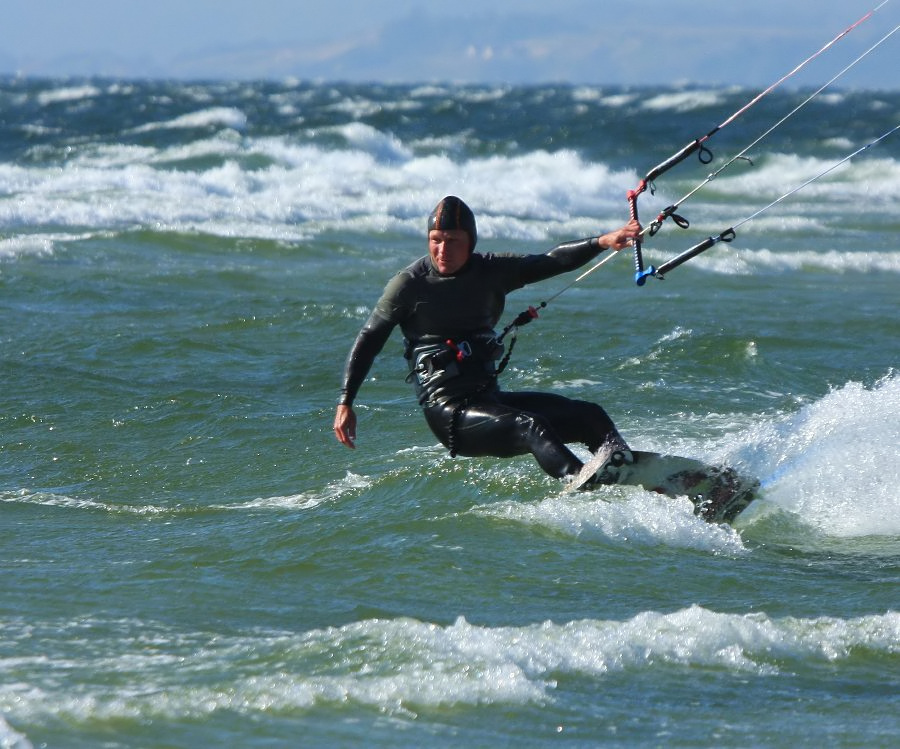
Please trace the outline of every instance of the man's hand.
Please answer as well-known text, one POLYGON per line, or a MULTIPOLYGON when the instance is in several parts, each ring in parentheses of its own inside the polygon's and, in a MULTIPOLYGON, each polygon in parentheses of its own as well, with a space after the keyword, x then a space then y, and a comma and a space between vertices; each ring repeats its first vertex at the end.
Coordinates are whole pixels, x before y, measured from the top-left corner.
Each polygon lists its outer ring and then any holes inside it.
POLYGON ((340 443, 352 449, 355 448, 356 430, 357 419, 355 413, 351 407, 347 405, 338 405, 335 416, 333 428, 336 437, 340 443))
POLYGON ((600 246, 615 251, 619 251, 631 245, 633 240, 641 234, 642 230, 640 223, 636 220, 632 219, 625 225, 619 229, 613 231, 603 235, 598 238, 600 246))

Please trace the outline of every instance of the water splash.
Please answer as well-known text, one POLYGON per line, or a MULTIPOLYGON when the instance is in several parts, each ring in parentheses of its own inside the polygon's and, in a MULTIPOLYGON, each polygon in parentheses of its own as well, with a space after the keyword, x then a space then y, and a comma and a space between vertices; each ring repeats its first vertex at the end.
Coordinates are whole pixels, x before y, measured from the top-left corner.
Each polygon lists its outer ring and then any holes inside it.
POLYGON ((892 373, 871 387, 852 381, 794 413, 754 426, 743 437, 744 445, 738 452, 762 475, 765 498, 782 509, 801 515, 805 521, 828 535, 847 537, 875 535, 900 537, 900 458, 896 449, 900 441, 900 377, 892 373))

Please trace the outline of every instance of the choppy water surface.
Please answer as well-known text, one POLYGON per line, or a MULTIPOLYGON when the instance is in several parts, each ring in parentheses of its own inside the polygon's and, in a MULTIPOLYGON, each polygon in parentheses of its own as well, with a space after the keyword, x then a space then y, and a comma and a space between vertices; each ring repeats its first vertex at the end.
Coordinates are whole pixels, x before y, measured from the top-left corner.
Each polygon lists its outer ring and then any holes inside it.
MULTIPOLYGON (((0 84, 0 745, 14 747, 398 746, 586 746, 893 746, 898 734, 900 487, 899 137, 888 139, 741 227, 736 237, 640 288, 625 254, 555 297, 572 278, 554 279, 511 296, 507 315, 552 298, 538 321, 522 330, 504 387, 550 389, 603 402, 634 447, 729 462, 763 481, 763 497, 731 526, 709 526, 692 515, 690 504, 620 487, 584 496, 567 494, 528 460, 451 459, 427 431, 405 379, 399 337, 390 341, 361 392, 359 449, 342 449, 330 432, 340 373, 349 345, 390 274, 424 253, 424 217, 442 195, 459 194, 477 211, 481 250, 536 252, 625 222, 625 195, 648 169, 725 118, 756 93, 748 90, 426 87, 3 80, 0 84)), ((645 246, 654 264, 740 221, 898 123, 900 93, 833 91, 816 99, 682 206, 692 228, 666 227, 645 246)), ((740 150, 809 94, 778 91, 710 141, 718 163, 740 150)), ((651 217, 703 180, 710 169, 688 159, 641 198, 642 216, 651 217)))

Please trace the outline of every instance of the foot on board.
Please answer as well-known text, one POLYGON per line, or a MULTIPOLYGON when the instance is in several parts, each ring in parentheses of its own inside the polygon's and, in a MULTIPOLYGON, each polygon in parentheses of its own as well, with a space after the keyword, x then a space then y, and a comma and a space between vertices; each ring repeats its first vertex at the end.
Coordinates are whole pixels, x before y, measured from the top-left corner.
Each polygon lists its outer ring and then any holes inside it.
MULTIPOLYGON (((588 477, 579 481, 577 486, 578 490, 588 490, 599 485, 608 485, 617 483, 622 466, 633 464, 634 460, 631 450, 623 449, 614 449, 596 470, 588 477)), ((599 456, 589 463, 593 465, 599 456)))

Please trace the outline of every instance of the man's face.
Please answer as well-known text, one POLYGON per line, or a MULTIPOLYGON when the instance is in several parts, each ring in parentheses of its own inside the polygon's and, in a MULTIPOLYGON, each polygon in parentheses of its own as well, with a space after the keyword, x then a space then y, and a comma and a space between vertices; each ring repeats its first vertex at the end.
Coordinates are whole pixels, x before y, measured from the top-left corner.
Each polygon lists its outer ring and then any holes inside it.
POLYGON ((457 273, 466 263, 470 254, 470 240, 468 232, 464 230, 436 230, 429 231, 428 239, 429 243, 429 252, 434 266, 441 275, 451 275, 457 273))

